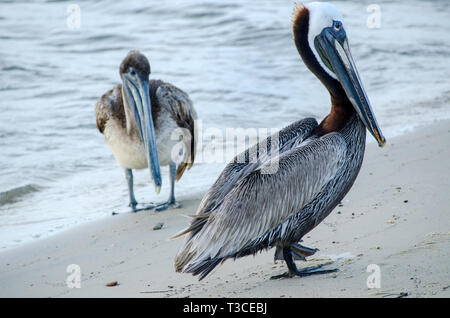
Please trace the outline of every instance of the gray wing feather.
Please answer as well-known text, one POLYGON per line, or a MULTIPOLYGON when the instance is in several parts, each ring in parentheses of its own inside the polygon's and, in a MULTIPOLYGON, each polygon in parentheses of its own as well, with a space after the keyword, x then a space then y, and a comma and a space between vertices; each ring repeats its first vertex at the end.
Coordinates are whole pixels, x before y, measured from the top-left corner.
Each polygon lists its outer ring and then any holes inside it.
POLYGON ((279 164, 278 172, 271 174, 261 174, 262 166, 272 164, 268 161, 264 162, 260 167, 243 178, 239 180, 236 186, 227 193, 223 201, 208 218, 204 226, 191 239, 186 241, 176 260, 177 269, 186 271, 209 259, 224 259, 239 252, 243 248, 269 231, 281 224, 291 216, 297 213, 316 196, 326 183, 332 179, 344 162, 347 147, 344 138, 338 133, 331 133, 319 139, 314 140, 304 145, 300 144, 270 160, 278 160, 279 164))
POLYGON ((238 181, 257 169, 261 164, 272 152, 272 140, 278 139, 278 151, 279 153, 291 148, 296 144, 300 143, 307 139, 318 125, 317 121, 313 118, 307 118, 298 121, 284 128, 277 134, 271 136, 259 143, 254 145, 237 156, 227 165, 218 178, 202 199, 197 212, 188 228, 177 234, 175 237, 190 233, 188 239, 198 232, 206 222, 210 214, 215 211, 217 206, 221 204, 225 196, 236 186, 238 181), (239 158, 245 158, 244 162, 240 162, 239 158))
POLYGON ((183 91, 175 86, 168 83, 163 83, 158 88, 156 92, 156 96, 160 105, 168 110, 179 127, 185 130, 183 134, 183 141, 185 145, 184 151, 183 160, 179 165, 177 169, 177 180, 179 180, 187 166, 188 170, 194 163, 196 150, 196 140, 197 132, 195 124, 195 120, 198 118, 192 102, 187 93, 183 91))
POLYGON ((110 90, 103 94, 101 98, 97 102, 95 106, 96 123, 99 131, 103 133, 107 122, 114 116, 121 120, 125 120, 124 119, 123 107, 121 101, 121 85, 117 85, 110 90))

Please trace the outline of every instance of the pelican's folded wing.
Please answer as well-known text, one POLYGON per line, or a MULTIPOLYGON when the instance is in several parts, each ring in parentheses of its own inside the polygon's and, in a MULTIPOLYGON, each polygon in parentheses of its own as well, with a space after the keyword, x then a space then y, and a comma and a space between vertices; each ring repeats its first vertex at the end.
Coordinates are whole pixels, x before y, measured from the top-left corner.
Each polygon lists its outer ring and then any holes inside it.
POLYGON ((319 138, 296 146, 276 157, 263 162, 260 167, 243 178, 239 180, 222 201, 209 216, 200 231, 188 239, 175 260, 175 266, 177 270, 205 276, 222 261, 239 253, 244 248, 281 224, 291 216, 297 213, 317 195, 321 190, 335 175, 344 162, 347 148, 345 140, 339 133, 331 133, 319 138), (278 165, 276 172, 271 174, 263 174, 264 167, 278 165))
POLYGON ((203 226, 206 222, 210 214, 218 211, 217 207, 222 203, 224 198, 232 189, 238 185, 239 181, 254 171, 261 167, 262 162, 272 154, 272 146, 276 141, 278 153, 291 149, 295 144, 299 144, 309 137, 318 125, 317 121, 313 118, 305 118, 289 125, 277 133, 254 145, 237 156, 227 165, 218 178, 202 199, 197 212, 189 227, 176 235, 176 237, 189 233, 187 240, 201 230, 203 226))
POLYGON ((114 116, 121 120, 124 120, 124 113, 122 100, 121 89, 121 85, 117 85, 105 93, 97 102, 95 106, 96 123, 98 130, 103 134, 105 129, 106 124, 111 117, 114 116))
POLYGON ((185 135, 182 140, 185 144, 183 158, 182 162, 178 166, 176 175, 176 179, 179 180, 187 167, 189 169, 193 164, 195 159, 197 131, 196 132, 195 120, 198 118, 192 102, 187 93, 183 91, 175 86, 168 83, 163 83, 158 88, 156 92, 156 96, 160 105, 168 109, 172 117, 180 128, 186 129, 189 135, 190 136, 185 135))

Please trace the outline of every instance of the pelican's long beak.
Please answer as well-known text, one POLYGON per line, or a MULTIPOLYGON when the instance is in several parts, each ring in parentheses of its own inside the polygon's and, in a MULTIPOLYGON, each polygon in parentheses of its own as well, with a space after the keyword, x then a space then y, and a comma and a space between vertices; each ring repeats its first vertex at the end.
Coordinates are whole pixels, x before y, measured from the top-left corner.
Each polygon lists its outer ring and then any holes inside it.
POLYGON ((358 72, 351 55, 345 31, 341 23, 337 28, 333 27, 325 28, 315 39, 314 43, 317 50, 324 63, 336 76, 343 87, 346 94, 366 127, 369 131, 376 139, 380 147, 384 146, 386 141, 378 125, 367 96, 360 80, 358 72))
POLYGON ((134 116, 139 132, 142 141, 143 141, 147 156, 148 164, 157 195, 160 192, 162 181, 158 154, 156 142, 155 133, 151 111, 151 106, 149 90, 149 79, 139 75, 133 76, 129 74, 123 74, 122 78, 126 101, 134 116))

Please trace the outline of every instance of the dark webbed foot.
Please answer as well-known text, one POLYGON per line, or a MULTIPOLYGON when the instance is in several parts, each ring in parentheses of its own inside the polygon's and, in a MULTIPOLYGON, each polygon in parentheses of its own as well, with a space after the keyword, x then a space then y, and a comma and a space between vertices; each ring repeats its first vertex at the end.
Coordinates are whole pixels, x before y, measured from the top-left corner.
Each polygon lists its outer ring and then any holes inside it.
POLYGON ((175 208, 181 208, 182 206, 182 204, 181 204, 176 201, 170 202, 169 201, 164 203, 163 203, 156 206, 155 209, 158 212, 164 211, 170 207, 175 208))
POLYGON ((137 207, 141 204, 138 204, 136 201, 135 204, 130 203, 129 205, 131 209, 128 211, 123 211, 117 212, 119 211, 114 211, 113 210, 112 215, 124 214, 129 213, 134 213, 142 211, 146 211, 155 209, 158 205, 159 204, 155 204, 151 203, 147 205, 141 206, 143 207, 137 207))
POLYGON ((119 212, 113 211, 111 215, 115 215, 127 213, 134 213, 144 211, 155 210, 156 212, 160 212, 166 210, 170 207, 175 208, 181 208, 183 204, 181 204, 176 201, 172 201, 174 202, 155 203, 151 203, 142 207, 138 207, 138 205, 134 206, 130 205, 131 209, 130 211, 119 212))
POLYGON ((169 207, 176 208, 180 208, 183 206, 180 203, 173 199, 174 200, 168 200, 167 202, 159 203, 149 203, 147 206, 136 210, 135 212, 147 210, 151 210, 153 209, 158 212, 163 211, 169 208, 169 207))
POLYGON ((270 279, 274 280, 284 278, 292 278, 296 276, 301 277, 312 276, 310 275, 326 274, 336 272, 338 271, 338 269, 320 270, 318 270, 324 266, 322 265, 318 265, 320 266, 309 267, 301 270, 295 269, 295 271, 293 271, 289 270, 289 271, 280 275, 276 275, 271 277, 270 279))
POLYGON ((134 196, 133 183, 133 175, 131 169, 125 169, 125 171, 128 187, 129 192, 130 204, 131 211, 123 212, 112 212, 112 215, 122 214, 125 213, 145 211, 150 210, 154 210, 158 212, 163 211, 171 207, 176 208, 180 208, 181 204, 176 201, 174 193, 174 187, 176 172, 176 164, 171 162, 170 167, 170 172, 171 190, 169 198, 167 202, 161 203, 153 203, 145 204, 144 203, 142 207, 138 207, 138 204, 134 196))
POLYGON ((282 248, 277 247, 277 251, 275 253, 275 260, 281 254, 285 261, 288 267, 289 271, 283 274, 279 275, 272 276, 271 279, 291 278, 297 276, 302 277, 320 274, 326 274, 336 272, 338 271, 338 269, 320 270, 323 265, 312 267, 307 268, 300 270, 295 265, 294 259, 306 260, 305 257, 312 255, 318 250, 305 247, 299 244, 294 244, 290 246, 282 248))

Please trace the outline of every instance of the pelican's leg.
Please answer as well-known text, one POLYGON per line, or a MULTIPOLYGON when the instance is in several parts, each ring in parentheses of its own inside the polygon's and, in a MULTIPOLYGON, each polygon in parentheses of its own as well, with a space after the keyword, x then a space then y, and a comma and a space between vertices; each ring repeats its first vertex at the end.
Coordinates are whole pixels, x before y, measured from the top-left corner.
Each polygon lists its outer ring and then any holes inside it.
POLYGON ((137 202, 134 195, 134 184, 132 170, 127 168, 126 170, 125 168, 125 173, 128 187, 129 197, 130 202, 129 205, 132 209, 134 212, 136 208, 137 202))
POLYGON ((292 253, 291 246, 283 248, 283 256, 285 260, 289 270, 288 272, 280 275, 272 276, 271 279, 290 278, 296 276, 303 277, 312 275, 332 273, 338 271, 338 269, 324 270, 319 269, 324 265, 321 265, 300 270, 296 267, 292 253))
POLYGON ((171 188, 169 197, 168 201, 157 206, 155 207, 156 211, 161 211, 166 210, 169 206, 173 206, 175 208, 180 208, 181 204, 178 203, 175 198, 175 186, 176 168, 176 164, 173 162, 171 162, 169 167, 170 169, 170 178, 171 188))
MULTIPOLYGON (((135 198, 134 193, 134 183, 132 169, 125 168, 125 174, 127 182, 129 195, 129 201, 130 199, 129 207, 131 208, 132 212, 136 212, 145 210, 149 210, 155 208, 155 204, 151 205, 141 208, 137 208, 138 203, 135 198)), ((113 211, 112 214, 113 215, 121 214, 121 212, 117 212, 113 211)))

